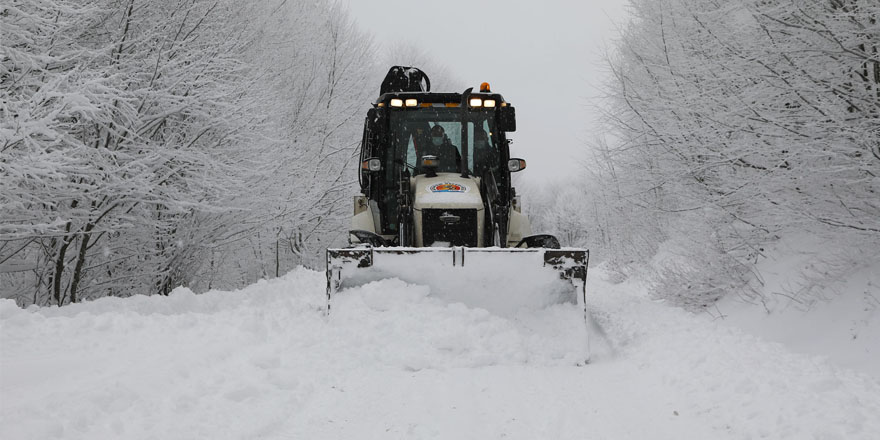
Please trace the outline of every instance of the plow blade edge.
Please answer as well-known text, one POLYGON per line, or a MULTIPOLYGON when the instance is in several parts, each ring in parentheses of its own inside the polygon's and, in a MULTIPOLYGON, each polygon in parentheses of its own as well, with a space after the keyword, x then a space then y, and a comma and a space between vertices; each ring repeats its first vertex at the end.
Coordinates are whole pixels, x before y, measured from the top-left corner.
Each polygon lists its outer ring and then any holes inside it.
POLYGON ((458 247, 436 248, 372 247, 327 249, 327 307, 328 313, 333 297, 341 290, 384 279, 396 278, 408 283, 428 286, 432 295, 451 302, 460 302, 472 307, 480 307, 499 314, 514 313, 521 309, 540 309, 556 303, 572 303, 586 306, 585 291, 589 251, 582 249, 508 248, 474 248, 458 247))

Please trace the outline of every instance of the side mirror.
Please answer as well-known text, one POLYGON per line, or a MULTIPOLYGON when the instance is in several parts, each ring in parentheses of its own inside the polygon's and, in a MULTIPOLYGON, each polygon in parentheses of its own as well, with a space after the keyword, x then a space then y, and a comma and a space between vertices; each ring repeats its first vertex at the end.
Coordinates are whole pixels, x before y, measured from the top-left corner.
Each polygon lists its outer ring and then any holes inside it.
POLYGON ((361 162, 361 167, 362 171, 375 172, 382 170, 382 164, 380 158, 369 158, 361 162))
POLYGON ((507 161, 507 165, 509 172, 517 172, 522 170, 526 168, 526 161, 522 159, 517 158, 513 158, 507 161))
POLYGON ((497 115, 497 126, 500 131, 508 132, 512 132, 516 131, 516 124, 515 107, 507 105, 507 106, 499 107, 497 115))

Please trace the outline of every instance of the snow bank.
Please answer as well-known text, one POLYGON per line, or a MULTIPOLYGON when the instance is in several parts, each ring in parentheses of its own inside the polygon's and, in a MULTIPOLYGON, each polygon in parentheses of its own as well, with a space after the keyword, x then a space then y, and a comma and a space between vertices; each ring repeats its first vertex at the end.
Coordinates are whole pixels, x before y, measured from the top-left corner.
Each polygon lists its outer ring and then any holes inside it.
POLYGON ((794 354, 781 344, 767 342, 705 315, 695 315, 658 303, 646 301, 632 294, 633 286, 607 284, 601 288, 609 294, 596 296, 594 306, 601 310, 598 317, 622 357, 639 366, 640 373, 669 386, 687 399, 677 411, 681 414, 696 414, 710 421, 715 429, 743 439, 874 439, 880 430, 880 379, 837 367, 821 358, 794 354))
POLYGON ((483 309, 436 298, 429 289, 390 278, 345 291, 335 298, 331 316, 324 316, 324 274, 300 269, 279 279, 261 282, 236 292, 211 292, 199 296, 181 288, 169 297, 107 299, 61 308, 16 309, 7 301, 0 304, 0 438, 20 439, 363 438, 549 438, 680 439, 684 438, 871 439, 880 431, 880 384, 873 378, 833 367, 821 360, 795 354, 729 327, 645 300, 643 290, 633 285, 609 285, 594 271, 588 287, 593 311, 617 354, 586 366, 576 366, 585 354, 582 317, 574 304, 555 305, 530 313, 492 314, 483 309))
POLYGON ((757 271, 762 278, 765 300, 760 304, 752 304, 741 301, 736 297, 729 297, 719 305, 718 309, 724 316, 723 322, 769 340, 782 343, 790 349, 813 356, 824 356, 837 365, 880 377, 880 257, 877 249, 872 252, 828 242, 819 237, 798 235, 788 237, 765 251, 766 258, 758 264, 757 271))
POLYGON ((209 292, 199 296, 186 289, 177 289, 168 297, 107 298, 65 307, 18 309, 9 301, 0 302, 0 332, 2 336, 0 438, 247 438, 270 435, 274 425, 287 425, 293 415, 302 410, 313 393, 331 390, 343 378, 408 374, 426 369, 442 370, 507 365, 570 366, 585 358, 582 321, 574 305, 559 305, 519 319, 501 319, 483 310, 431 298, 426 287, 408 285, 398 280, 383 280, 338 296, 331 317, 324 316, 324 274, 300 269, 278 279, 260 282, 237 292, 209 292))

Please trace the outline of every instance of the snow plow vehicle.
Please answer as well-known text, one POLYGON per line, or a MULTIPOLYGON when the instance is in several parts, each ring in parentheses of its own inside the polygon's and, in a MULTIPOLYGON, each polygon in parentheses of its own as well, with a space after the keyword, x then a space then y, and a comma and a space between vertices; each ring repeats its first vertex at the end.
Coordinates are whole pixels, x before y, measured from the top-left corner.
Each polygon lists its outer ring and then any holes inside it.
POLYGON ((589 252, 584 249, 561 248, 558 239, 548 234, 532 235, 528 217, 522 213, 520 200, 511 184, 511 174, 525 169, 526 161, 510 157, 508 133, 516 130, 515 108, 484 82, 476 92, 471 88, 461 93, 431 93, 429 78, 418 68, 392 66, 381 86, 380 94, 367 113, 361 145, 359 181, 362 194, 355 196, 348 248, 327 249, 327 285, 328 313, 334 296, 341 289, 387 278, 398 278, 408 283, 428 285, 435 296, 500 313, 513 312, 522 308, 539 308, 558 303, 582 304, 587 321, 585 290, 589 252))

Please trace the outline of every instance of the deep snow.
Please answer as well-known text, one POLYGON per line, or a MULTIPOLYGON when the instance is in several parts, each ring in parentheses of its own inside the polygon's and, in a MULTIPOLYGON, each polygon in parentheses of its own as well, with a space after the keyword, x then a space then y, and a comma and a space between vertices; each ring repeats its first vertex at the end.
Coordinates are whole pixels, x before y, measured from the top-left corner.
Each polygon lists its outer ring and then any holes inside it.
POLYGON ((588 284, 590 305, 614 352, 601 352, 591 365, 576 366, 585 354, 579 310, 574 305, 556 305, 535 313, 503 316, 430 297, 428 288, 390 279, 351 289, 336 298, 331 316, 323 316, 324 274, 300 268, 276 280, 263 281, 240 291, 195 294, 181 287, 169 297, 108 298, 65 307, 22 310, 6 299, 0 303, 0 437, 9 439, 86 438, 240 439, 403 438, 780 439, 875 439, 880 431, 880 381, 877 377, 837 367, 823 359, 794 353, 703 315, 694 315, 647 300, 638 285, 604 283, 601 272, 592 271, 588 284))
POLYGON ((801 353, 826 357, 834 364, 869 374, 880 375, 880 250, 867 247, 845 246, 820 237, 802 234, 785 237, 766 250, 765 257, 755 268, 762 280, 764 297, 759 304, 752 305, 736 296, 728 296, 718 306, 716 312, 723 316, 723 323, 737 327, 766 339, 782 343, 787 347, 801 353))

